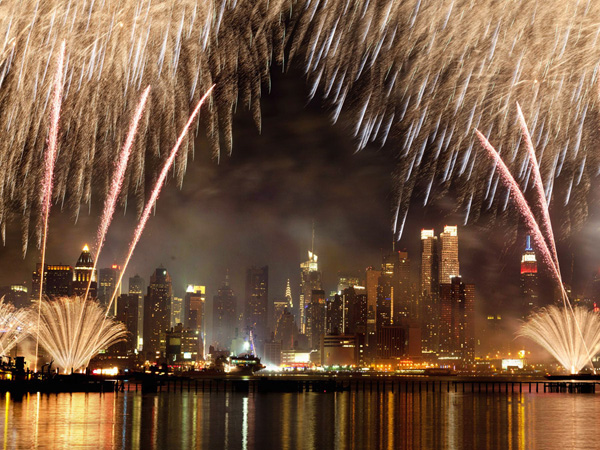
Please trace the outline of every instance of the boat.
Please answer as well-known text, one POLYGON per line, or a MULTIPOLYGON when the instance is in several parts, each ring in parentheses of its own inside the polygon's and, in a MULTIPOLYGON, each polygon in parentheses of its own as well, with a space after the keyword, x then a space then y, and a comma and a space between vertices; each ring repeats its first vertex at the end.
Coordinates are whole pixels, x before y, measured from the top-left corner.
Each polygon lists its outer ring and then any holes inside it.
POLYGON ((252 375, 256 372, 264 368, 265 366, 261 364, 261 360, 256 356, 252 354, 242 354, 238 356, 233 356, 233 355, 228 358, 228 365, 229 373, 233 374, 244 375, 252 375))

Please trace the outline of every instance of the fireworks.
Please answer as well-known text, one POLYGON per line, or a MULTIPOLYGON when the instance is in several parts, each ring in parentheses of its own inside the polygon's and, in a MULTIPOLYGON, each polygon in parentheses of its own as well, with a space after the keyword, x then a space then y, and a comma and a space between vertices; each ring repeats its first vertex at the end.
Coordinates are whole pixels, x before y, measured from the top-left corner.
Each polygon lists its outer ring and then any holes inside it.
MULTIPOLYGON (((563 2, 428 0, 389 1, 379 0, 224 0, 155 2, 138 0, 92 2, 11 0, 0 3, 0 126, 7 138, 0 145, 0 226, 4 226, 11 216, 23 216, 23 230, 26 243, 31 213, 37 213, 39 179, 43 178, 42 150, 48 131, 46 116, 51 90, 50 63, 61 41, 66 40, 63 122, 53 201, 70 204, 76 212, 97 193, 104 194, 111 189, 107 176, 125 137, 122 130, 144 86, 153 86, 152 112, 141 124, 120 198, 135 197, 140 212, 145 202, 144 180, 155 173, 167 158, 161 144, 175 139, 193 105, 212 84, 218 85, 203 119, 214 156, 232 149, 232 115, 239 106, 249 109, 260 128, 260 97, 270 84, 269 73, 273 65, 287 65, 292 59, 304 67, 310 84, 310 96, 321 95, 331 107, 333 121, 341 117, 350 122, 359 149, 371 142, 392 144, 398 151, 397 181, 400 219, 415 193, 427 201, 455 188, 472 221, 477 220, 482 209, 489 208, 501 215, 507 194, 497 188, 497 177, 473 149, 475 140, 472 129, 486 125, 484 132, 493 142, 520 183, 528 178, 527 154, 518 151, 523 139, 516 133, 509 133, 515 123, 515 101, 519 99, 531 124, 531 139, 538 151, 542 175, 550 198, 556 181, 567 186, 564 197, 554 200, 566 204, 564 228, 580 223, 588 212, 584 198, 600 165, 592 144, 596 119, 598 68, 596 49, 600 32, 600 6, 592 2, 563 2)), ((181 183, 192 148, 192 139, 187 137, 174 165, 176 180, 181 183)))
POLYGON ((0 301, 0 356, 7 356, 14 346, 18 344, 27 334, 25 323, 25 310, 15 308, 12 304, 4 302, 4 297, 0 301))

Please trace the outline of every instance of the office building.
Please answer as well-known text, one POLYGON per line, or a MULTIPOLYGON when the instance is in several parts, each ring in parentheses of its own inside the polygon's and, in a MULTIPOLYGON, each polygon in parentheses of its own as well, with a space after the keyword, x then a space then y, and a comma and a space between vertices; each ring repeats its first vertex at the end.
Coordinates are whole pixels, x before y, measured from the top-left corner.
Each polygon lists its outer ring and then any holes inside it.
POLYGON ((438 328, 439 330, 439 270, 438 239, 435 235, 433 228, 429 230, 423 229, 421 232, 421 257, 420 284, 422 336, 423 351, 427 353, 434 353, 438 351, 439 345, 438 328))
POLYGON ((322 290, 312 290, 311 299, 306 308, 306 322, 305 333, 308 339, 311 350, 320 349, 321 337, 325 332, 326 315, 325 292, 322 290))
POLYGON ((151 275, 150 282, 147 289, 147 293, 144 299, 144 327, 143 350, 148 360, 153 361, 159 358, 161 354, 165 349, 166 342, 161 342, 161 332, 163 340, 166 332, 170 329, 172 290, 172 282, 170 276, 165 268, 160 267, 151 275))
MULTIPOLYGON (((99 269, 98 274, 99 278, 98 282, 97 297, 101 305, 107 307, 115 291, 121 269, 119 265, 114 264, 109 268, 105 268, 99 269)), ((121 286, 120 284, 115 295, 115 299, 111 308, 110 314, 114 315, 117 309, 118 298, 121 294, 121 286)))
POLYGON ((115 345, 118 353, 124 355, 130 355, 134 354, 137 347, 138 323, 138 306, 139 298, 137 294, 123 294, 118 297, 116 319, 117 320, 125 324, 128 334, 125 342, 120 342, 115 345))
POLYGON ((445 226, 443 231, 440 235, 439 240, 440 244, 439 253, 439 283, 450 283, 452 278, 460 276, 458 241, 458 235, 457 226, 445 226))
POLYGON ((465 284, 460 277, 453 277, 450 283, 440 283, 440 326, 439 330, 440 344, 440 353, 445 356, 452 356, 459 357, 466 363, 473 361, 475 344, 474 329, 474 320, 475 286, 471 284, 465 284))
POLYGON ((244 314, 244 325, 247 332, 252 331, 255 341, 260 340, 264 342, 268 337, 267 331, 268 323, 268 265, 260 268, 251 268, 247 270, 246 279, 246 290, 244 314))
POLYGON ((311 299, 313 290, 322 290, 322 280, 321 273, 318 269, 318 256, 311 251, 308 251, 308 260, 300 264, 301 272, 301 277, 299 303, 300 329, 301 333, 305 333, 306 325, 306 309, 311 299))
POLYGON ((140 345, 143 340, 143 331, 144 303, 143 298, 145 290, 145 280, 137 274, 135 276, 129 278, 129 285, 128 294, 134 294, 138 296, 138 326, 137 345, 140 349, 140 345))

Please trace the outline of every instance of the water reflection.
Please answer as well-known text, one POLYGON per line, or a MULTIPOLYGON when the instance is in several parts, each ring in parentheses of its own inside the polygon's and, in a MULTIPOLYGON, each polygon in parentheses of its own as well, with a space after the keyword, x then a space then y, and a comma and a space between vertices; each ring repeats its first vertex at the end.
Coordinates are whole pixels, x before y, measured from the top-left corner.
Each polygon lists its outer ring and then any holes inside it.
POLYGON ((478 448, 486 449, 567 448, 590 446, 595 440, 596 417, 600 414, 600 395, 538 394, 355 392, 286 394, 194 393, 181 392, 146 395, 140 393, 31 395, 15 398, 8 394, 3 395, 4 416, 0 432, 4 449, 42 446, 50 448, 111 446, 117 448, 151 449, 174 448, 203 448, 246 449, 273 448, 340 449, 383 448, 478 448))

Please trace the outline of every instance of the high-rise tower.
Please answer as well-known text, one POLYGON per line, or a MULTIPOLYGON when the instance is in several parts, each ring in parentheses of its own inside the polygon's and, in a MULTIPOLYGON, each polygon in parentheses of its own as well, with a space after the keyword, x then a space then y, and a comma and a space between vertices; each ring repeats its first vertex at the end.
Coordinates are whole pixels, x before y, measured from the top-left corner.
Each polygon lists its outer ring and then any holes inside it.
POLYGON ((521 312, 522 318, 527 317, 533 308, 538 306, 538 283, 537 262, 535 253, 531 245, 531 239, 529 234, 526 239, 526 247, 521 258, 520 277, 521 299, 521 312))
POLYGON ((255 339, 263 341, 267 339, 268 313, 268 265, 260 268, 251 268, 247 270, 246 285, 246 293, 244 315, 244 322, 246 330, 252 331, 255 339))
POLYGON ((143 299, 145 287, 145 281, 137 273, 135 276, 129 278, 129 294, 133 294, 137 295, 138 299, 138 329, 137 331, 138 345, 143 337, 143 330, 144 304, 143 299))
POLYGON ((172 282, 170 276, 165 268, 161 267, 155 270, 150 279, 150 283, 147 290, 147 294, 144 299, 144 318, 143 347, 144 353, 150 361, 154 361, 159 353, 164 350, 164 341, 161 346, 161 335, 167 332, 170 327, 172 292, 172 282))
MULTIPOLYGON (((115 290, 121 268, 118 264, 114 264, 108 268, 103 268, 99 270, 98 297, 99 302, 105 307, 107 307, 115 290)), ((117 309, 118 297, 121 293, 121 286, 120 284, 114 302, 111 309, 110 314, 116 314, 117 309)))
POLYGON ((438 333, 439 321, 439 273, 438 240, 433 229, 423 229, 421 232, 421 272, 420 286, 422 329, 422 341, 423 351, 428 352, 437 352, 439 345, 438 333))
POLYGON ((230 348, 231 342, 235 335, 235 331, 237 327, 237 300, 233 290, 230 288, 229 277, 227 273, 224 283, 218 290, 217 295, 213 297, 213 340, 219 349, 226 349, 230 348))
POLYGON ((439 270, 439 283, 450 283, 452 277, 460 276, 460 272, 458 252, 458 237, 457 226, 445 226, 443 231, 440 235, 440 250, 439 255, 440 259, 439 270))
POLYGON ((312 290, 322 290, 322 286, 321 273, 318 269, 318 256, 310 250, 307 255, 309 259, 300 265, 301 271, 300 296, 299 299, 300 327, 301 333, 305 334, 306 326, 306 309, 312 298, 312 290))
POLYGON ((474 336, 474 316, 475 286, 472 284, 465 284, 460 277, 453 277, 450 283, 444 283, 440 284, 440 308, 441 312, 440 325, 440 352, 446 355, 459 357, 465 362, 470 362, 474 360, 475 337, 474 336))

